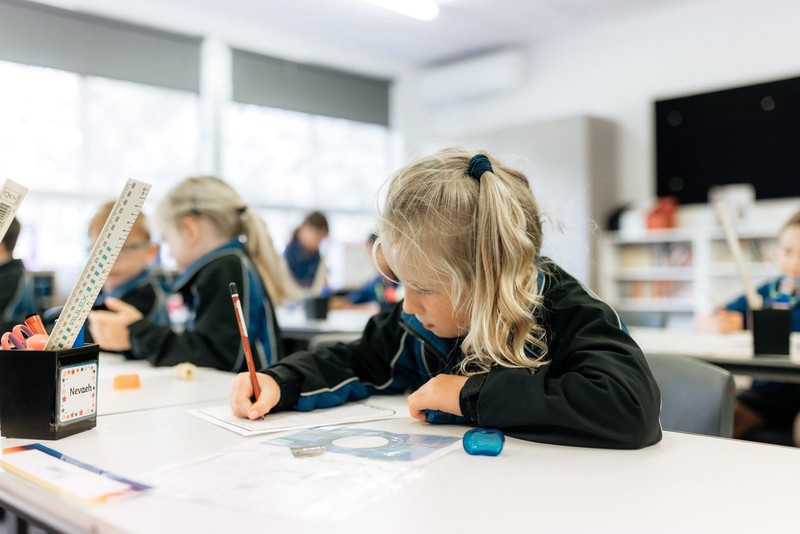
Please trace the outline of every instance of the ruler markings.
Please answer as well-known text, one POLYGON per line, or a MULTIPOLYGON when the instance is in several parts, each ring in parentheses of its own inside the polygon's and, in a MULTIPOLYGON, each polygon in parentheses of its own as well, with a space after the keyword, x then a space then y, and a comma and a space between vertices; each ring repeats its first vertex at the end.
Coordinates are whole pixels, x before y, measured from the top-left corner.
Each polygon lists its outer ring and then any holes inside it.
POLYGON ((44 350, 58 350, 71 348, 93 305, 137 217, 150 190, 150 184, 130 179, 125 185, 93 247, 82 273, 70 294, 44 350))
POLYGON ((4 237, 19 207, 28 191, 28 188, 11 180, 7 179, 0 191, 0 240, 4 237))

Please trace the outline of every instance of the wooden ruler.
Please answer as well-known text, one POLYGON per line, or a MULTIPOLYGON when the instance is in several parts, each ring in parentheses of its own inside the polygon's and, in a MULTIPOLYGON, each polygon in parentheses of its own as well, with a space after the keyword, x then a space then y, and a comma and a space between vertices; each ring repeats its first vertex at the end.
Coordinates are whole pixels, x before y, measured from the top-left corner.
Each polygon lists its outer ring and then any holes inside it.
POLYGON ((78 281, 72 290, 46 345, 44 350, 61 350, 71 348, 96 300, 117 257, 139 213, 150 190, 150 184, 130 179, 116 202, 94 246, 78 281))
POLYGON ((12 221, 28 190, 27 188, 11 180, 6 180, 0 192, 0 240, 3 239, 12 221))

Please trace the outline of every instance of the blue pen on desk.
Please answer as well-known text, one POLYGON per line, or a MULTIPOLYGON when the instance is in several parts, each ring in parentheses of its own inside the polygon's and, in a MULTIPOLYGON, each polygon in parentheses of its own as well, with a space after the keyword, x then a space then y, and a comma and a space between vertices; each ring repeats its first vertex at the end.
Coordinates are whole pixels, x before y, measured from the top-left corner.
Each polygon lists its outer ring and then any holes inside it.
POLYGON ((130 480, 105 470, 63 454, 55 450, 38 443, 27 445, 27 448, 36 449, 42 452, 67 463, 81 468, 92 473, 112 479, 116 481, 127 485, 136 490, 143 490, 150 489, 150 486, 130 480))

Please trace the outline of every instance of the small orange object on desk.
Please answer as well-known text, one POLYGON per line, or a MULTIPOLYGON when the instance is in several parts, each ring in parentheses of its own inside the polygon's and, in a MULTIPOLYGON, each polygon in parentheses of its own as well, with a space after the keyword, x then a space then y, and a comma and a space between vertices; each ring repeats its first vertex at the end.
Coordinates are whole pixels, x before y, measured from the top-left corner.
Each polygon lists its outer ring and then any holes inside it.
POLYGON ((141 388, 141 383, 140 378, 138 374, 121 374, 114 377, 113 382, 113 390, 132 389, 137 389, 141 388))

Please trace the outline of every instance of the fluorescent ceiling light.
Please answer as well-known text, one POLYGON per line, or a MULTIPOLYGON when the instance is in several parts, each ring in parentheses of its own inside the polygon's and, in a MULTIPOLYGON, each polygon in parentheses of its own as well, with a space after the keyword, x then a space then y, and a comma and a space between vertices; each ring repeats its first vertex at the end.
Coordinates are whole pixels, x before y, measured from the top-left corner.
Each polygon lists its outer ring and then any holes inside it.
POLYGON ((424 21, 429 21, 435 19, 439 13, 439 7, 431 0, 361 0, 367 3, 424 21))

